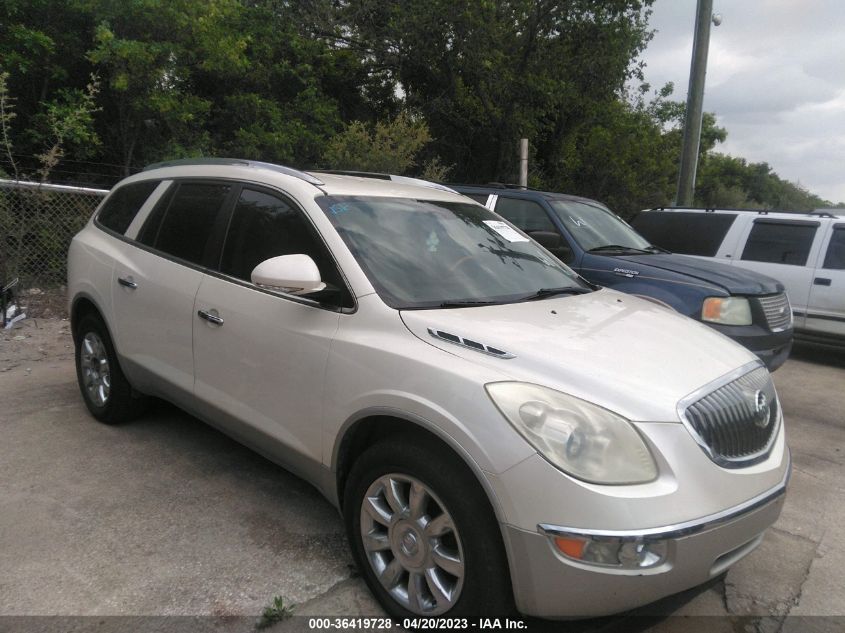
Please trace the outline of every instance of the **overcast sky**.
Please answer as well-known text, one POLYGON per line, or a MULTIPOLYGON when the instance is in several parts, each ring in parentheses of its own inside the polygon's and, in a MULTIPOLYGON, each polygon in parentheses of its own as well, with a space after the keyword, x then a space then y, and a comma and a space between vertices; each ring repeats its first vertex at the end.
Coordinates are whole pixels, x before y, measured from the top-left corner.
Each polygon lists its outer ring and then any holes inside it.
MULTIPOLYGON (((719 124, 727 129, 728 137, 716 150, 756 162, 766 161, 781 177, 799 184, 833 203, 845 201, 845 0, 714 0, 714 13, 722 13, 722 25, 712 28, 704 103, 704 110, 716 113, 719 124)), ((644 54, 646 80, 656 89, 670 80, 675 84, 675 99, 686 100, 696 7, 696 0, 655 0, 650 26, 657 31, 644 54)))

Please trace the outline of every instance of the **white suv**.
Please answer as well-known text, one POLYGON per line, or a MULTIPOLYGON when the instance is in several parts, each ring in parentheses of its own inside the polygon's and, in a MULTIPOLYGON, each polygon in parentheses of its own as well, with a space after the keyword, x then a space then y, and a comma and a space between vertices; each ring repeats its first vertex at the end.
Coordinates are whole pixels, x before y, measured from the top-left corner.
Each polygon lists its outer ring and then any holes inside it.
POLYGON ((69 260, 70 305, 81 393, 94 417, 110 424, 136 415, 147 395, 168 399, 307 479, 343 512, 355 561, 387 613, 397 618, 490 615, 517 610, 543 617, 592 616, 625 610, 712 579, 755 548, 780 512, 790 468, 779 401, 769 374, 753 354, 711 329, 645 300, 589 285, 531 239, 484 207, 443 187, 403 179, 302 172, 263 163, 220 159, 156 166, 119 183, 71 245, 69 260))

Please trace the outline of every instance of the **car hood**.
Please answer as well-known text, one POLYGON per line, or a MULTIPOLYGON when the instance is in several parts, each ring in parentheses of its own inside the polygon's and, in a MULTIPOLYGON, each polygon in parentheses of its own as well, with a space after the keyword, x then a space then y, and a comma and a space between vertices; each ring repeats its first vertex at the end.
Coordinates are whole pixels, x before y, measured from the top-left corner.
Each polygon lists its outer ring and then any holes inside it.
POLYGON ((544 385, 597 404, 636 421, 679 422, 676 407, 680 399, 712 381, 756 359, 750 352, 712 329, 645 300, 606 289, 587 294, 511 304, 450 309, 402 311, 401 317, 407 328, 420 339, 451 354, 488 366, 504 378, 544 385), (470 340, 509 353, 513 358, 499 357, 435 337, 431 332, 440 332, 470 340))
POLYGON ((720 286, 732 295, 762 295, 784 292, 783 284, 774 279, 747 269, 679 254, 667 253, 665 254, 629 255, 615 257, 614 260, 623 260, 633 265, 639 265, 682 274, 706 282, 720 286))

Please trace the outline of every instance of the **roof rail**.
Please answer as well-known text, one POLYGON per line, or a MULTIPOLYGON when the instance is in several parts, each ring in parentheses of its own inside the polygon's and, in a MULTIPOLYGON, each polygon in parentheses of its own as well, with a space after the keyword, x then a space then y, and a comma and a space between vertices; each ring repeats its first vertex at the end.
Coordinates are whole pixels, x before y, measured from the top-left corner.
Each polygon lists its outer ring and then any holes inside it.
POLYGON ((809 212, 805 215, 823 218, 835 218, 839 217, 828 212, 818 211, 812 211, 814 212, 809 212))
MULTIPOLYGON (((664 205, 650 208, 651 211, 678 210, 692 210, 697 211, 702 210, 706 212, 726 211, 755 213, 765 215, 775 211, 768 209, 739 208, 725 207, 719 207, 718 209, 715 207, 693 206, 682 206, 664 205)), ((798 215, 798 212, 791 212, 797 215, 798 215)), ((791 213, 787 211, 783 211, 786 213, 791 213)))
POLYGON ((430 188, 454 193, 458 193, 447 186, 427 180, 378 172, 372 172, 349 170, 338 170, 316 169, 314 170, 309 170, 313 173, 320 173, 336 175, 342 175, 393 181, 402 184, 412 185, 430 188))
POLYGON ((219 165, 242 166, 265 169, 273 171, 297 178, 316 186, 321 186, 325 184, 317 178, 308 173, 288 167, 271 163, 242 159, 207 157, 209 158, 198 158, 180 159, 160 162, 151 164, 144 167, 142 171, 147 171, 159 168, 181 166, 219 165))
POLYGON ((340 175, 361 177, 385 180, 391 180, 391 175, 386 173, 361 171, 357 170, 344 170, 322 169, 312 169, 311 173, 321 173, 335 175, 340 175))

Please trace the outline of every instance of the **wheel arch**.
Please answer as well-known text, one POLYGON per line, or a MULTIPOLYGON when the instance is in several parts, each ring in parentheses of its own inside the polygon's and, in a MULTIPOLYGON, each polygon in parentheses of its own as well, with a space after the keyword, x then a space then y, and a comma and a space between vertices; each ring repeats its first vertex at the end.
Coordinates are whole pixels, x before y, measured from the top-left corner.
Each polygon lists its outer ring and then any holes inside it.
POLYGON ((377 439, 406 434, 426 438, 441 445, 455 455, 469 471, 482 489, 498 522, 504 524, 505 520, 495 492, 478 464, 468 451, 454 438, 437 426, 420 416, 396 409, 375 407, 363 410, 352 416, 344 423, 337 435, 331 458, 331 470, 334 476, 337 505, 342 511, 343 507, 343 495, 347 476, 357 457, 377 439))
POLYGON ((78 323, 88 314, 93 314, 99 317, 103 322, 109 333, 109 335, 114 342, 114 338, 108 324, 105 319, 103 311, 98 304, 95 299, 86 293, 81 293, 74 297, 71 306, 70 314, 71 332, 75 341, 78 323))

